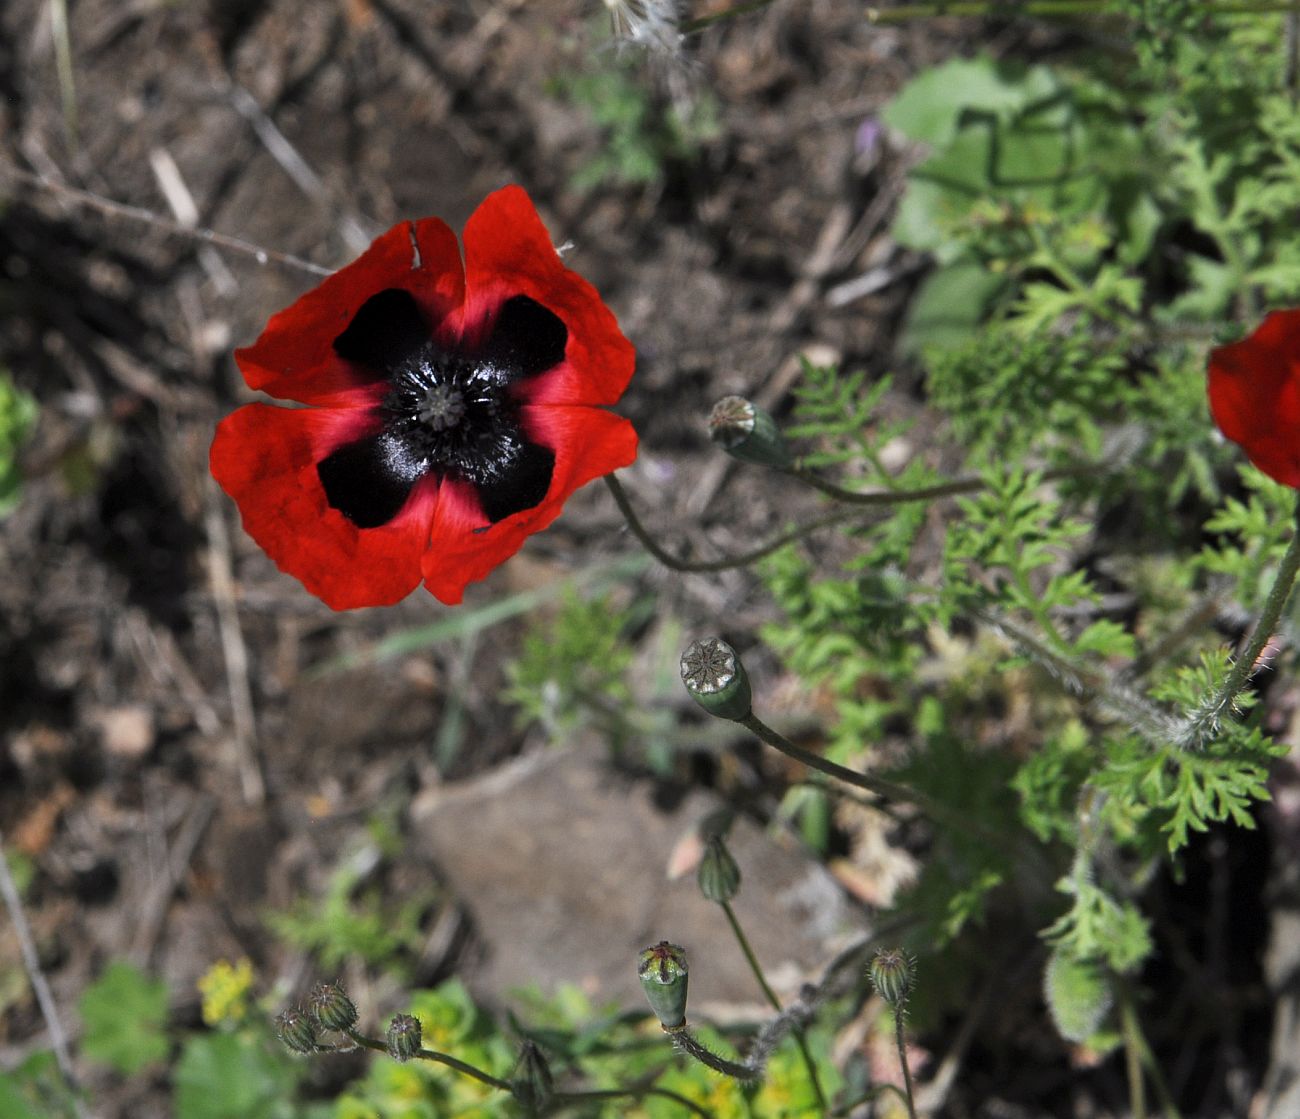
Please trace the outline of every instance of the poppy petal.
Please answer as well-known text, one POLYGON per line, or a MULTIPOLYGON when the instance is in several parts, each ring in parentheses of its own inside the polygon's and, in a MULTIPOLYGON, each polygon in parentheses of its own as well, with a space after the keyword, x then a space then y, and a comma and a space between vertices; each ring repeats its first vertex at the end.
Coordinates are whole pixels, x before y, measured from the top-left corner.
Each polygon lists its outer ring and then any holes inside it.
POLYGON ((525 295, 557 316, 568 330, 564 361, 543 376, 536 377, 521 387, 520 397, 532 403, 606 405, 617 402, 632 376, 636 354, 592 285, 564 265, 526 192, 514 185, 490 194, 468 220, 464 233, 466 268, 465 322, 468 336, 489 332, 496 315, 516 296, 525 295))
POLYGON ((501 367, 522 378, 531 377, 552 369, 564 360, 568 334, 567 328, 559 317, 529 296, 519 295, 507 300, 497 313, 481 355, 481 360, 501 367))
POLYGON ((475 487, 483 513, 494 524, 512 515, 537 506, 548 495, 554 471, 555 453, 548 448, 527 442, 508 469, 487 483, 480 483, 475 487))
POLYGON ((331 506, 317 469, 341 445, 357 441, 356 417, 350 409, 291 409, 252 403, 239 409, 219 423, 210 454, 211 474, 240 507, 244 528, 282 570, 296 578, 335 610, 396 603, 418 585, 439 491, 430 478, 416 485, 399 512, 380 527, 360 528, 331 506))
POLYGON ((371 371, 389 374, 429 342, 431 331, 413 295, 408 290, 389 288, 370 297, 358 310, 346 329, 333 341, 333 349, 338 356, 371 371))
POLYGON ((1253 334, 1243 340, 1211 350, 1208 363, 1210 408, 1216 424, 1225 436, 1241 446, 1252 463, 1268 476, 1287 486, 1300 489, 1300 310, 1271 312, 1253 334))
POLYGON ((556 460, 552 484, 548 499, 562 502, 575 491, 595 479, 631 464, 636 459, 638 439, 631 421, 602 409, 560 406, 528 406, 523 409, 523 427, 530 439, 555 450, 556 460))
POLYGON ((438 545, 423 558, 422 569, 426 588, 447 605, 461 603, 466 584, 483 579, 496 567, 519 551, 528 536, 545 528, 558 517, 567 498, 585 483, 635 461, 638 440, 630 421, 602 410, 582 407, 524 408, 524 427, 539 445, 552 447, 556 457, 549 492, 539 505, 487 526, 471 486, 444 482, 431 535, 438 545))
POLYGON ((413 461, 408 446, 385 431, 340 446, 317 464, 317 471, 329 505, 359 528, 376 528, 391 521, 403 506, 413 487, 428 471, 426 463, 413 461))
POLYGON ((333 347, 337 338, 344 336, 368 300, 390 288, 409 292, 430 326, 435 328, 459 309, 464 297, 464 274, 455 233, 441 220, 430 218, 399 224, 375 240, 366 252, 271 318, 254 345, 237 350, 234 356, 249 387, 279 398, 312 404, 347 404, 357 388, 372 384, 384 372, 343 360, 333 347))

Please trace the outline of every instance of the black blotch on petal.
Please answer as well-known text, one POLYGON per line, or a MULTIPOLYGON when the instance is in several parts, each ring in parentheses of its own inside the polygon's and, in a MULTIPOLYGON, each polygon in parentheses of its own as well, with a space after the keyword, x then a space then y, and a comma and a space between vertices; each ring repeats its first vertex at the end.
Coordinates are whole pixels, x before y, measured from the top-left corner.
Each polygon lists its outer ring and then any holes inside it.
POLYGON ((333 342, 333 348, 339 357, 378 372, 390 373, 429 341, 430 330, 413 296, 404 289, 387 289, 369 298, 358 310, 351 323, 333 342))
POLYGON ((383 433, 343 445, 316 466, 329 504, 359 528, 374 528, 388 523, 400 510, 415 483, 425 471, 410 462, 399 443, 383 433))
POLYGON ((502 305, 480 360, 503 367, 519 377, 532 376, 553 368, 564 359, 568 333, 566 326, 557 315, 530 297, 521 295, 510 298, 502 305))
POLYGON ((533 444, 525 444, 520 455, 506 474, 491 483, 480 484, 476 487, 484 513, 494 524, 513 514, 536 506, 545 498, 550 486, 555 460, 555 453, 548 448, 533 444))

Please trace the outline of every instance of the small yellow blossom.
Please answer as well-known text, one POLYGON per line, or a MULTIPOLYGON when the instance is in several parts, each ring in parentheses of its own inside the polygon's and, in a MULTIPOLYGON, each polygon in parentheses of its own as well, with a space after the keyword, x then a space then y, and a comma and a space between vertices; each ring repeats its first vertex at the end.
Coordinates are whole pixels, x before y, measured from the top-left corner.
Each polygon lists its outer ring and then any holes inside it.
POLYGON ((211 1026, 241 1023, 247 1015, 249 1007, 249 996, 254 980, 254 974, 251 962, 248 958, 242 958, 235 965, 224 959, 216 962, 196 983, 202 998, 202 1016, 205 1023, 211 1026))

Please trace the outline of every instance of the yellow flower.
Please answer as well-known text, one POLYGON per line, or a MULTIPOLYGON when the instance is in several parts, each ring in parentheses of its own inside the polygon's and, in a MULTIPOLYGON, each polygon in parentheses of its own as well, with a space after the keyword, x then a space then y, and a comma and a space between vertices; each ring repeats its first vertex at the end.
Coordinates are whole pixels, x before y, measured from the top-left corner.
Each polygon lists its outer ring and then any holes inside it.
POLYGON ((202 998, 202 1015, 204 1022, 210 1026, 240 1023, 247 1016, 249 1005, 249 996, 254 980, 254 974, 251 962, 248 958, 243 958, 235 964, 223 959, 216 962, 196 983, 202 998))

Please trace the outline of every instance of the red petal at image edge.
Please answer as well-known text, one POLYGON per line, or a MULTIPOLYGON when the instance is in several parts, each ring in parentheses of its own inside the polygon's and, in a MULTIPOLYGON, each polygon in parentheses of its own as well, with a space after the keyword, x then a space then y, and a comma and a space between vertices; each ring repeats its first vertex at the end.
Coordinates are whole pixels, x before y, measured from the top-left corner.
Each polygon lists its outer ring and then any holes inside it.
POLYGON ((393 604, 418 586, 437 499, 437 486, 431 481, 422 482, 397 517, 387 525, 362 531, 329 506, 317 472, 317 463, 342 441, 339 432, 355 425, 355 418, 341 409, 290 409, 250 403, 220 422, 210 452, 211 473, 240 508, 244 529, 283 571, 297 578, 312 593, 336 610, 393 604))
POLYGON ((1250 461, 1266 475, 1287 486, 1300 489, 1300 310, 1272 312, 1255 332, 1243 340, 1211 350, 1208 365, 1208 396, 1213 420, 1225 436, 1241 446, 1250 461))
POLYGON ((520 550, 527 537, 542 530, 558 517, 567 498, 584 484, 633 462, 637 452, 637 436, 629 420, 602 410, 579 407, 524 408, 525 429, 539 442, 556 450, 556 463, 547 495, 540 504, 475 533, 483 524, 471 489, 445 484, 431 533, 432 546, 421 563, 426 588, 447 605, 460 604, 467 583, 480 580, 520 550))

